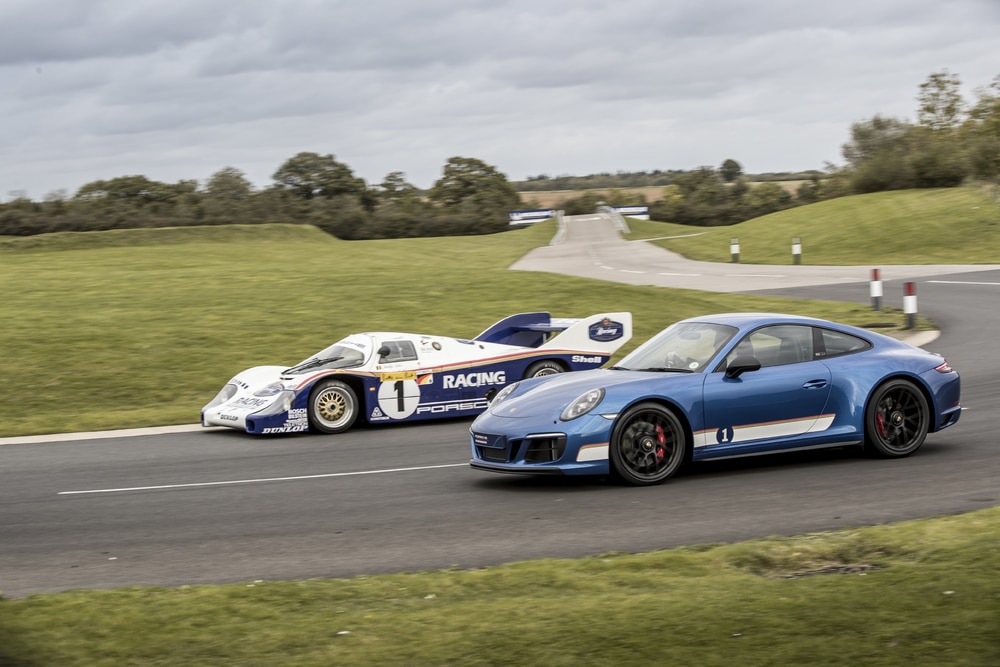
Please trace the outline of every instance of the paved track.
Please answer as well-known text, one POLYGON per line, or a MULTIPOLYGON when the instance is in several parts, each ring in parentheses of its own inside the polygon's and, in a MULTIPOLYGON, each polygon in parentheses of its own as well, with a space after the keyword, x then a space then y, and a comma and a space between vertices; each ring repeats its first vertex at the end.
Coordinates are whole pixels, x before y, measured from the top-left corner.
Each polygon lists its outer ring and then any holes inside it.
POLYGON ((1000 270, 1000 264, 984 266, 946 265, 924 266, 839 266, 723 264, 690 260, 645 241, 624 242, 611 218, 604 214, 567 217, 562 242, 533 250, 512 265, 511 269, 565 274, 637 285, 650 285, 736 293, 781 288, 865 282, 865 297, 871 268, 881 268, 883 281, 909 280, 937 275, 975 272, 991 269, 1000 270))
MULTIPOLYGON (((214 430, 135 434, 58 442, 0 440, 0 592, 7 597, 85 587, 243 581, 481 566, 522 559, 645 550, 779 534, 791 534, 972 510, 1000 504, 1000 451, 993 426, 1000 392, 1000 360, 991 351, 1000 319, 1000 270, 973 270, 917 280, 921 309, 942 324, 943 335, 928 348, 944 352, 963 374, 963 402, 968 409, 958 426, 930 437, 918 455, 898 461, 868 460, 840 450, 694 465, 663 486, 633 490, 596 480, 523 479, 471 471, 466 465, 468 420, 422 425, 375 427, 337 436, 309 435, 267 439, 214 430)), ((867 282, 820 287, 785 287, 784 295, 868 302, 867 282)), ((887 289, 887 301, 900 301, 887 289)))

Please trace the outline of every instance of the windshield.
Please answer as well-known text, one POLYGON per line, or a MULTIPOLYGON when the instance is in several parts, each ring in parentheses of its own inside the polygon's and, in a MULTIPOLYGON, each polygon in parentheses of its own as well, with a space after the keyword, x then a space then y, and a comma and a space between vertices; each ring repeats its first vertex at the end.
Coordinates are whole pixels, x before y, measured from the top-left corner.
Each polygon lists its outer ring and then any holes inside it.
POLYGON ((700 372, 706 365, 735 334, 738 330, 732 326, 694 322, 683 322, 672 325, 636 349, 613 368, 628 370, 642 370, 666 372, 700 372))
POLYGON ((371 348, 371 344, 367 337, 350 336, 313 355, 296 365, 285 370, 285 373, 294 374, 309 371, 328 369, 340 369, 360 366, 364 363, 366 356, 371 348))

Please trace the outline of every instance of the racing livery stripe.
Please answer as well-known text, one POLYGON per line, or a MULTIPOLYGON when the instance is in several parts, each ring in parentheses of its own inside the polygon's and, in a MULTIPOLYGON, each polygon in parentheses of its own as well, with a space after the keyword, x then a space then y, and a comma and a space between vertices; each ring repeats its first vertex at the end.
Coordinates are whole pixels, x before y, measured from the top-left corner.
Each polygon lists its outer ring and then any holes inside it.
MULTIPOLYGON (((489 364, 500 363, 537 357, 550 357, 554 355, 569 355, 611 357, 605 352, 592 352, 577 350, 565 350, 547 349, 545 350, 535 350, 494 357, 489 357, 460 363, 431 367, 424 367, 408 372, 421 374, 454 372, 489 364)), ((359 371, 337 369, 335 370, 323 371, 307 377, 301 381, 293 389, 298 390, 320 378, 332 375, 347 375, 351 376, 384 378, 386 374, 398 376, 400 372, 391 371, 381 372, 359 371)))
POLYGON ((694 447, 701 447, 742 442, 824 431, 830 428, 836 416, 835 414, 824 414, 817 417, 810 417, 804 418, 735 426, 725 426, 698 431, 694 435, 694 447))
POLYGON ((590 352, 578 350, 535 350, 528 352, 516 353, 495 357, 491 357, 465 362, 421 369, 437 373, 453 372, 486 364, 506 362, 537 357, 550 357, 554 355, 566 355, 611 357, 605 352, 590 352))
POLYGON ((579 448, 576 459, 577 462, 587 462, 604 460, 608 460, 609 443, 597 443, 582 446, 579 448))

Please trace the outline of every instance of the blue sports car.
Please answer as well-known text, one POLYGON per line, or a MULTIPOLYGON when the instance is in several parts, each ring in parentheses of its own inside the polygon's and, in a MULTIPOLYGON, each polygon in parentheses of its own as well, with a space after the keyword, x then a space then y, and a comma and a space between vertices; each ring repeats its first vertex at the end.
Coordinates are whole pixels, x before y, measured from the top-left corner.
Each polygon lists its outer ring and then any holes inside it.
POLYGON ((518 381, 502 389, 471 426, 472 468, 516 474, 614 475, 633 485, 652 485, 668 479, 685 461, 718 459, 786 451, 862 444, 875 455, 892 458, 910 455, 922 445, 927 434, 955 424, 961 415, 959 374, 940 356, 880 334, 824 320, 779 314, 735 313, 692 318, 672 324, 610 368, 518 381))

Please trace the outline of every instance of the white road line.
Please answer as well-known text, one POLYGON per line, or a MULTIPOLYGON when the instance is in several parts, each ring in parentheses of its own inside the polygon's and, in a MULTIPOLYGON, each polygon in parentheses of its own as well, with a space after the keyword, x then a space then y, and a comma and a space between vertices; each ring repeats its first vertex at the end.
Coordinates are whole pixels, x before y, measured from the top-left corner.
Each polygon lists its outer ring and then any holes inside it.
POLYGON ((644 271, 632 270, 622 269, 621 272, 633 274, 642 274, 646 273, 644 271))
POLYGON ((927 283, 947 284, 968 285, 975 285, 996 286, 1000 286, 1000 283, 996 282, 985 282, 963 281, 935 280, 926 280, 927 283))
POLYGON ((726 277, 750 277, 773 278, 781 278, 788 277, 784 274, 726 274, 726 277))
POLYGON ((70 495, 93 494, 135 491, 157 490, 245 484, 284 481, 293 481, 328 478, 367 475, 439 469, 468 466, 468 462, 458 464, 448 464, 377 470, 282 477, 219 481, 211 482, 116 488, 66 491, 58 492, 58 495, 70 495))
POLYGON ((187 424, 159 427, 138 428, 88 432, 76 432, 53 434, 0 438, 0 445, 25 444, 35 444, 111 438, 119 438, 152 435, 193 432, 207 432, 219 430, 224 430, 224 427, 204 427, 199 424, 187 424))
POLYGON ((657 275, 664 276, 675 276, 696 277, 703 275, 699 273, 678 273, 662 272, 657 275))

